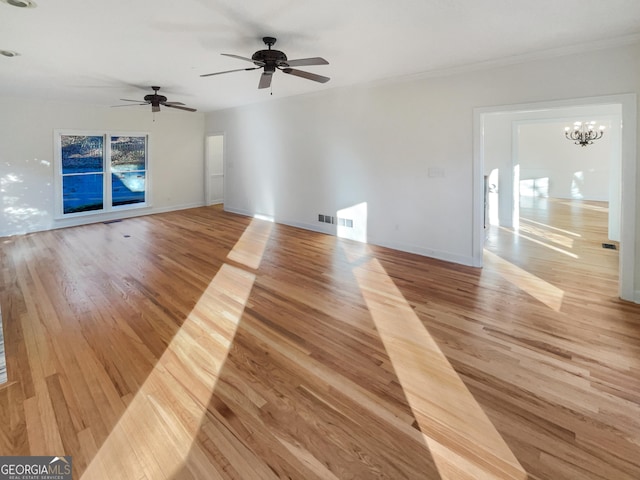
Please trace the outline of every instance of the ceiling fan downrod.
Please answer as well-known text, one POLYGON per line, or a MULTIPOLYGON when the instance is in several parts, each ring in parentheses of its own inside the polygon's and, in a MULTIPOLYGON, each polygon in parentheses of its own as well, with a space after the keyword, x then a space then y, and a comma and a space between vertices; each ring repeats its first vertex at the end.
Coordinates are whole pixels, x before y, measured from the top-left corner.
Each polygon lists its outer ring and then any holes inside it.
POLYGON ((267 36, 265 37, 263 37, 263 42, 267 45, 269 50, 271 50, 271 47, 276 43, 277 39, 275 37, 271 37, 267 36))

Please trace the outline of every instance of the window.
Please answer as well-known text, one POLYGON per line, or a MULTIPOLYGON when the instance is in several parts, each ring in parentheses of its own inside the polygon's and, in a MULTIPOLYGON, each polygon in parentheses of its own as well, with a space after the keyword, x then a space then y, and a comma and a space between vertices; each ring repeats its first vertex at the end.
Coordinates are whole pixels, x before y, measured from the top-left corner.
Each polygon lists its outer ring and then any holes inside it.
POLYGON ((128 134, 56 132, 57 211, 62 216, 103 213, 119 209, 147 206, 148 134, 128 134))
POLYGON ((146 149, 147 138, 140 136, 111 136, 110 144, 111 182, 111 198, 112 206, 128 205, 145 202, 146 158, 146 149))
POLYGON ((103 199, 104 167, 104 138, 100 136, 87 136, 61 135, 60 139, 61 147, 61 161, 63 204, 63 213, 65 214, 98 210, 102 210, 104 205, 103 199))

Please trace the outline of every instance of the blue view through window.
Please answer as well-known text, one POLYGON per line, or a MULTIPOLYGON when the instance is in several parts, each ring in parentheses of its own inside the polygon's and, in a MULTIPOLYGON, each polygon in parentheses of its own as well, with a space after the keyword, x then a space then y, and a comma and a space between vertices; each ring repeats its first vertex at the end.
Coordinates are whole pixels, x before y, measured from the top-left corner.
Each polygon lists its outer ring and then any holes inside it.
POLYGON ((63 133, 58 134, 60 160, 58 164, 62 197, 62 215, 73 214, 108 212, 114 209, 141 206, 145 206, 147 200, 148 136, 144 134, 95 134, 83 135, 75 132, 63 133))
POLYGON ((145 202, 146 158, 146 137, 136 136, 111 136, 111 164, 112 206, 118 206, 145 202))
POLYGON ((104 140, 102 136, 61 135, 62 186, 63 194, 63 210, 65 214, 103 209, 104 153, 104 140))

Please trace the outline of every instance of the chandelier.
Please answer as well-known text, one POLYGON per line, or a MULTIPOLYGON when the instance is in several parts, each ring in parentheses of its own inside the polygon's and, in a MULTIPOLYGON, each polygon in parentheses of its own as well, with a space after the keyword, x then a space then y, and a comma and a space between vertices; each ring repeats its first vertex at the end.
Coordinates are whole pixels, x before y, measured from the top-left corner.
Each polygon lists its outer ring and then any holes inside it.
POLYGON ((574 125, 573 130, 569 127, 565 127, 565 137, 570 140, 574 141, 575 144, 584 147, 593 144, 593 141, 602 138, 605 127, 601 125, 598 130, 594 130, 595 122, 575 122, 574 125))

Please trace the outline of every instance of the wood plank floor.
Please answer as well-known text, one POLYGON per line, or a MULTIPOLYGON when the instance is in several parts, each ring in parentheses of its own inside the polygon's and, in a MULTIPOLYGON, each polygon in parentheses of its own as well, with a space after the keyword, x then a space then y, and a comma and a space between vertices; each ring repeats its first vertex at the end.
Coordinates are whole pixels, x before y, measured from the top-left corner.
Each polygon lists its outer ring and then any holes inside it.
POLYGON ((8 383, 0 388, 0 455, 73 455, 74 479, 349 479, 586 479, 631 480, 640 478, 640 306, 617 300, 617 251, 601 249, 606 239, 606 204, 549 200, 542 204, 522 205, 520 230, 488 229, 484 269, 474 269, 226 213, 216 206, 0 239, 0 304, 4 325, 8 383))

